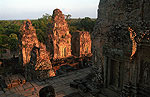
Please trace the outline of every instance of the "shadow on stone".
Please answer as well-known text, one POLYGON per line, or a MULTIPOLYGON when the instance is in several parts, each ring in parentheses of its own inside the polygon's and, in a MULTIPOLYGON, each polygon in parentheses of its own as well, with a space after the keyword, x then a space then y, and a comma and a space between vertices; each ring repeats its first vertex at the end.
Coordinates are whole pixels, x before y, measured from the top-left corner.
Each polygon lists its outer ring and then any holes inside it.
POLYGON ((53 87, 49 85, 50 86, 47 86, 43 88, 39 91, 39 97, 57 97, 55 95, 55 91, 53 87))

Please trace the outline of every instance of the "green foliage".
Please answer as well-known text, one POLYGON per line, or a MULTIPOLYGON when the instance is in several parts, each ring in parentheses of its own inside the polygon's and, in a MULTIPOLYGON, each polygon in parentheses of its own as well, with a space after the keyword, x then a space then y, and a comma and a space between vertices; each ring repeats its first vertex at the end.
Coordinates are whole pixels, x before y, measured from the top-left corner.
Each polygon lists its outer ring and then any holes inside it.
POLYGON ((9 36, 10 39, 14 39, 18 40, 17 34, 11 33, 9 36))
POLYGON ((2 48, 6 48, 11 50, 11 52, 17 51, 18 47, 18 42, 19 44, 18 39, 18 38, 16 34, 12 33, 9 37, 6 35, 0 35, 0 45, 2 48))
POLYGON ((18 38, 16 34, 13 33, 9 35, 9 41, 8 39, 9 48, 12 52, 17 51, 17 49, 20 47, 18 46, 19 44, 18 38))
POLYGON ((0 27, 0 34, 5 34, 5 31, 4 26, 3 28, 1 24, 0 27))
POLYGON ((8 45, 9 43, 9 48, 11 52, 17 51, 19 47, 19 45, 18 47, 19 43, 17 39, 13 38, 9 38, 9 42, 8 45))
POLYGON ((94 25, 95 25, 95 21, 94 21, 88 17, 86 17, 80 21, 81 29, 82 27, 85 31, 89 31, 89 32, 93 31, 94 25))
POLYGON ((45 40, 48 39, 48 35, 50 32, 52 28, 51 24, 52 26, 52 16, 46 13, 46 14, 42 16, 42 18, 37 19, 39 20, 34 20, 32 21, 32 25, 35 27, 37 35, 39 41, 45 44, 46 44, 47 41, 45 40))
POLYGON ((37 29, 36 31, 38 39, 40 42, 45 43, 47 38, 47 37, 44 32, 40 29, 37 29))
POLYGON ((94 20, 96 19, 92 19, 88 17, 86 17, 82 19, 78 18, 80 19, 71 19, 69 24, 69 28, 70 32, 75 32, 77 30, 83 31, 87 31, 92 32, 96 21, 94 20))
POLYGON ((2 35, 1 33, 0 38, 0 46, 7 47, 9 38, 7 35, 2 35))
POLYGON ((65 15, 65 19, 67 20, 71 19, 71 14, 67 14, 69 15, 65 15))
POLYGON ((76 32, 77 31, 77 27, 75 26, 70 26, 69 29, 70 32, 76 32))
POLYGON ((19 32, 20 26, 16 24, 12 24, 8 25, 5 33, 8 35, 11 35, 9 34, 14 33, 18 36, 19 36, 19 32))
POLYGON ((16 21, 0 21, 0 34, 4 34, 8 36, 12 33, 18 34, 16 35, 19 36, 19 34, 20 25, 18 25, 16 21))

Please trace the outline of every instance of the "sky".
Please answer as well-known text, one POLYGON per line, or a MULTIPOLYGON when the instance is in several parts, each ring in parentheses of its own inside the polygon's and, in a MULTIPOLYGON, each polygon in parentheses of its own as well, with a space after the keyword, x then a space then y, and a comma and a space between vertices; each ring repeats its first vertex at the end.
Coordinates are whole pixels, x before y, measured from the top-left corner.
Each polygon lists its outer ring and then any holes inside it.
POLYGON ((97 13, 98 5, 100 0, 0 0, 0 20, 16 20, 33 19, 37 19, 41 17, 42 17, 43 14, 47 13, 52 15, 54 9, 59 8, 63 13, 64 14, 71 14, 71 17, 74 18, 81 18, 86 17, 95 18, 97 17, 97 13))

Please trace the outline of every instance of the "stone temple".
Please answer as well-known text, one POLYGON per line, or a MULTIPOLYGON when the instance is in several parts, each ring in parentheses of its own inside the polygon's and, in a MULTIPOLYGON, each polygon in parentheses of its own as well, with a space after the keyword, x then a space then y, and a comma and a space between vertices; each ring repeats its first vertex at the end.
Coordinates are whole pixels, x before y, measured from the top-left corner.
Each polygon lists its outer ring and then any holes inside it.
POLYGON ((21 44, 21 51, 22 49, 21 53, 20 60, 24 60, 22 62, 24 70, 25 70, 25 75, 26 79, 30 80, 37 79, 44 79, 50 77, 55 76, 55 74, 52 68, 52 65, 49 58, 49 54, 46 50, 46 46, 42 43, 39 42, 37 38, 36 31, 32 25, 30 20, 26 20, 20 29, 21 33, 22 33, 21 44))
POLYGON ((61 11, 59 9, 55 9, 53 12, 53 16, 52 17, 53 19, 53 23, 52 28, 53 28, 50 34, 51 38, 52 38, 53 48, 52 47, 53 51, 52 49, 53 53, 52 51, 53 55, 53 59, 56 60, 54 59, 59 59, 69 57, 71 56, 71 33, 70 35, 69 30, 67 22, 66 23, 65 18, 61 11))
POLYGON ((84 65, 86 61, 86 59, 83 58, 87 56, 90 57, 91 57, 91 38, 89 32, 83 31, 78 31, 73 33, 73 38, 69 32, 69 30, 67 22, 66 23, 65 18, 61 11, 59 9, 55 9, 53 12, 52 21, 52 29, 49 33, 49 36, 48 43, 46 44, 39 42, 36 34, 36 30, 32 25, 31 21, 29 20, 23 22, 25 23, 21 26, 20 30, 21 34, 20 45, 20 59, 22 66, 23 72, 24 70, 24 75, 27 80, 36 80, 34 79, 42 80, 55 76, 56 71, 60 68, 61 65, 65 65, 68 64, 77 68, 82 66, 78 66, 81 64, 84 65), (78 49, 74 49, 74 46, 78 47, 78 49), (85 62, 81 62, 84 59, 85 62), (51 61, 54 61, 52 64, 51 61), (69 58, 70 56, 70 59, 66 59, 69 58), (76 61, 73 60, 76 59, 76 61), (54 66, 57 65, 57 67, 54 66), (81 59, 79 58, 82 57, 81 59))
POLYGON ((98 16, 96 25, 92 34, 92 41, 93 59, 94 65, 98 67, 99 68, 99 72, 101 72, 100 76, 103 78, 103 83, 104 87, 103 90, 107 89, 106 90, 107 93, 102 93, 108 97, 149 97, 150 85, 150 56, 149 52, 150 48, 149 42, 150 34, 150 15, 147 10, 150 10, 150 4, 149 0, 100 0, 98 12, 98 16))
POLYGON ((21 28, 20 29, 20 30, 22 34, 21 42, 22 46, 21 51, 22 49, 22 57, 24 67, 28 62, 29 64, 31 56, 30 54, 34 46, 39 47, 39 43, 37 38, 36 31, 32 25, 30 20, 26 20, 28 21, 25 21, 21 28))
MULTIPOLYGON (((23 95, 28 96, 39 97, 39 91, 42 91, 41 95, 50 95, 48 90, 52 90, 53 94, 51 95, 56 95, 56 97, 150 97, 150 14, 149 12, 150 8, 150 4, 149 0, 100 0, 98 8, 98 17, 95 24, 94 31, 90 33, 85 31, 77 31, 70 34, 68 26, 63 14, 59 9, 55 9, 52 16, 53 20, 52 29, 49 35, 50 48, 48 52, 45 44, 39 42, 36 35, 36 31, 29 20, 24 23, 20 30, 22 32, 21 47, 21 55, 24 71, 25 78, 31 80, 35 78, 43 80, 36 80, 30 81, 25 84, 25 80, 22 77, 18 76, 23 81, 16 80, 16 76, 12 78, 7 77, 6 82, 7 87, 14 87, 17 83, 21 84, 21 86, 10 89, 3 89, 3 91, 0 91, 0 96, 5 96, 19 97, 23 95), (63 69, 67 67, 60 67, 60 65, 69 64, 78 64, 81 66, 84 61, 81 57, 86 57, 92 54, 92 66, 85 69, 82 69, 67 73, 60 76, 56 76, 55 73, 54 68, 57 67, 62 69, 61 73, 68 70, 63 69), (42 87, 46 86, 53 87, 49 89, 42 87), (50 59, 55 60, 54 63, 50 63, 50 59), (13 91, 13 95, 8 93, 13 91), (50 78, 47 77, 54 76, 50 78)), ((89 64, 87 61, 85 64, 89 64)), ((0 82, 3 82, 0 78, 0 82)))

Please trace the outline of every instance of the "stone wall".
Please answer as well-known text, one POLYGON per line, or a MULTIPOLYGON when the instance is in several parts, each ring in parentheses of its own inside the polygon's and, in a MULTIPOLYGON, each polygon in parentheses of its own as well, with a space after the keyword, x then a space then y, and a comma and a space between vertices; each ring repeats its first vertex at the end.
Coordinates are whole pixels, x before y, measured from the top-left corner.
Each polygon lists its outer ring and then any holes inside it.
POLYGON ((81 57, 86 56, 91 54, 91 37, 89 33, 90 32, 84 31, 76 31, 78 32, 73 32, 72 35, 72 43, 71 41, 72 45, 72 55, 76 56, 77 57, 81 57))
POLYGON ((149 10, 150 10, 148 0, 113 0, 101 0, 99 4, 98 12, 98 16, 96 24, 93 32, 91 36, 93 41, 92 44, 93 53, 95 53, 95 55, 93 55, 94 61, 96 65, 100 65, 100 63, 104 64, 104 58, 102 54, 102 50, 104 46, 109 46, 112 48, 116 48, 121 49, 128 54, 131 54, 132 52, 132 41, 130 38, 130 33, 128 30, 129 27, 131 27, 137 34, 141 32, 144 33, 140 30, 145 29, 149 28, 148 27, 150 18, 148 17, 150 14, 146 12, 149 10))

